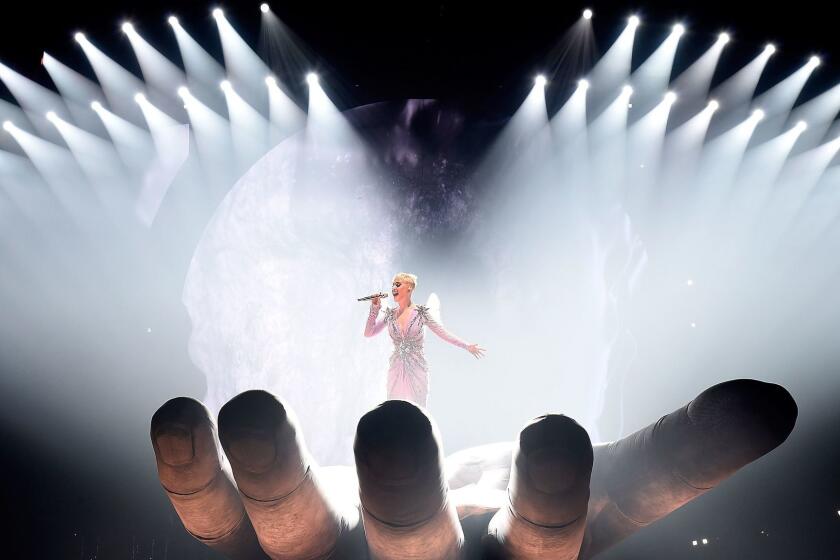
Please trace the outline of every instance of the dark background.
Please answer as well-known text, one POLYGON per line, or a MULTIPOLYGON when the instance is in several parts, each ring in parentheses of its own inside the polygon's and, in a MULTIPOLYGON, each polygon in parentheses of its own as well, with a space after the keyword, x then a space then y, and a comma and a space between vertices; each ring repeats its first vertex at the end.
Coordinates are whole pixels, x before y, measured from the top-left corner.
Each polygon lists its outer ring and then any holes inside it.
MULTIPOLYGON (((637 38, 634 62, 642 61, 681 20, 689 29, 676 55, 675 74, 688 65, 725 30, 734 36, 717 69, 716 84, 738 69, 771 40, 779 47, 759 85, 759 93, 797 69, 811 54, 819 54, 824 62, 807 84, 801 99, 809 98, 840 82, 838 28, 828 3, 800 2, 783 5, 727 2, 567 3, 433 3, 367 2, 331 4, 271 2, 273 12, 317 54, 315 66, 342 108, 403 98, 439 98, 495 118, 503 118, 521 102, 537 72, 547 71, 550 79, 549 101, 557 104, 579 73, 563 70, 555 76, 550 71, 559 61, 561 38, 586 6, 595 10, 594 29, 600 53, 618 36, 629 13, 639 13, 643 23, 637 38)), ((89 341, 92 346, 108 346, 110 328, 137 329, 136 341, 116 350, 95 367, 114 367, 113 392, 126 391, 122 378, 143 379, 149 367, 171 374, 173 382, 143 395, 157 404, 201 381, 185 350, 190 325, 183 311, 181 321, 164 325, 156 309, 180 309, 180 285, 173 284, 171 292, 148 302, 144 313, 130 314, 69 292, 67 307, 47 317, 27 318, 34 327, 0 336, 0 375, 55 380, 55 393, 23 398, 4 390, 6 413, 0 426, 3 477, 2 492, 7 546, 17 557, 86 558, 203 558, 209 553, 189 539, 153 479, 151 446, 127 457, 115 452, 121 432, 106 424, 114 403, 98 402, 74 420, 52 404, 62 399, 60 386, 93 365, 84 351, 62 345, 62 333, 80 306, 90 305, 89 317, 100 337, 89 341), (16 352, 16 336, 43 336, 43 353, 61 355, 67 369, 54 372, 40 356, 16 352), (146 336, 145 325, 154 327, 154 336, 146 336), (144 355, 142 362, 120 357, 144 355)), ((610 558, 835 558, 840 552, 840 484, 836 475, 840 434, 834 383, 812 389, 822 407, 808 424, 799 423, 800 437, 780 449, 772 464, 751 466, 737 482, 703 498, 614 550, 610 558), (707 547, 692 548, 689 541, 706 536, 713 542, 707 547)), ((130 19, 141 34, 172 60, 178 61, 177 45, 165 18, 173 13, 196 40, 221 61, 221 51, 209 4, 198 2, 93 3, 81 2, 46 5, 30 1, 4 6, 0 24, 0 62, 49 87, 50 81, 39 61, 44 50, 92 79, 93 73, 71 35, 80 30, 113 59, 140 75, 130 48, 118 25, 130 19)), ((221 4, 229 21, 251 45, 260 45, 260 2, 221 4)), ((190 254, 168 254, 163 261, 175 277, 185 272, 190 254)), ((149 416, 126 410, 122 422, 145 426, 149 416)), ((140 280, 120 289, 142 302, 145 293, 140 280)), ((152 230, 145 250, 161 250, 166 241, 152 230)), ((817 379, 836 378, 836 364, 829 361, 817 379)), ((0 84, 0 96, 13 99, 0 84)))

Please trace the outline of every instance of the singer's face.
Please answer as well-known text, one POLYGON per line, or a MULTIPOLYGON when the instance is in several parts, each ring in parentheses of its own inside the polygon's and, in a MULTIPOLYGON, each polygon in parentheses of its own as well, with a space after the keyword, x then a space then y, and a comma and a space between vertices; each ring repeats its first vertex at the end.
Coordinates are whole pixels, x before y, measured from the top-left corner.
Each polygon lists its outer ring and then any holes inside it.
POLYGON ((395 299, 399 299, 409 296, 412 288, 411 284, 406 283, 398 279, 395 279, 392 284, 392 294, 395 299))

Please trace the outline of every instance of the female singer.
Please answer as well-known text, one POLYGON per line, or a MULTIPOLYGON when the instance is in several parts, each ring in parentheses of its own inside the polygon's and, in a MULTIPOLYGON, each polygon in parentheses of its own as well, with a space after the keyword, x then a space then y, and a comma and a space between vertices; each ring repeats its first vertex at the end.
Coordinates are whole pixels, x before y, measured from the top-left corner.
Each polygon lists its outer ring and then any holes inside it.
POLYGON ((421 406, 426 407, 428 392, 428 368, 423 352, 424 326, 426 326, 442 339, 454 345, 467 350, 478 359, 483 356, 485 350, 476 344, 469 344, 449 332, 435 319, 427 306, 411 304, 411 295, 416 286, 417 278, 414 274, 400 273, 394 277, 392 285, 392 294, 398 306, 394 308, 386 308, 382 319, 377 319, 381 306, 379 297, 373 297, 365 329, 365 336, 370 337, 379 333, 387 326, 395 347, 390 359, 387 386, 387 398, 411 401, 421 406))

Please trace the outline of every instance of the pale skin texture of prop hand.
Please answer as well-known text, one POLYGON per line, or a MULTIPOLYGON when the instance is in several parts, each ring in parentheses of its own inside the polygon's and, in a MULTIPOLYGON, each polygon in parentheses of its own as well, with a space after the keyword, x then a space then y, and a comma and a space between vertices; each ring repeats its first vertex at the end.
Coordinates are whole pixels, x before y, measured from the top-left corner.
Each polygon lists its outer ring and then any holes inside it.
POLYGON ((230 464, 232 477, 222 469, 213 422, 200 402, 180 397, 165 403, 152 418, 151 435, 162 485, 187 530, 203 543, 232 559, 436 559, 469 560, 554 558, 564 560, 586 560, 712 488, 744 466, 780 445, 792 430, 797 416, 796 404, 783 387, 758 381, 736 380, 711 387, 683 407, 617 442, 592 446, 584 429, 563 415, 540 416, 525 427, 513 444, 497 444, 455 453, 444 465, 435 424, 421 409, 406 401, 387 401, 360 419, 355 444, 356 469, 337 467, 319 468, 309 457, 291 412, 274 396, 260 390, 243 393, 224 406, 219 415, 219 439, 230 464))

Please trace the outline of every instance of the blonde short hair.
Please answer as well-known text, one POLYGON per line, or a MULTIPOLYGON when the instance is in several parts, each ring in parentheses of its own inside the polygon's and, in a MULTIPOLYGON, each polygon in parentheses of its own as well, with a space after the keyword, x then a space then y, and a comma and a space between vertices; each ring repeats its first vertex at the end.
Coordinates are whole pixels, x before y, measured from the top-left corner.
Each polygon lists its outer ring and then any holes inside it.
POLYGON ((395 281, 400 280, 401 282, 408 283, 412 285, 413 289, 416 289, 417 283, 417 276, 413 274, 401 272, 394 276, 393 280, 395 281))

